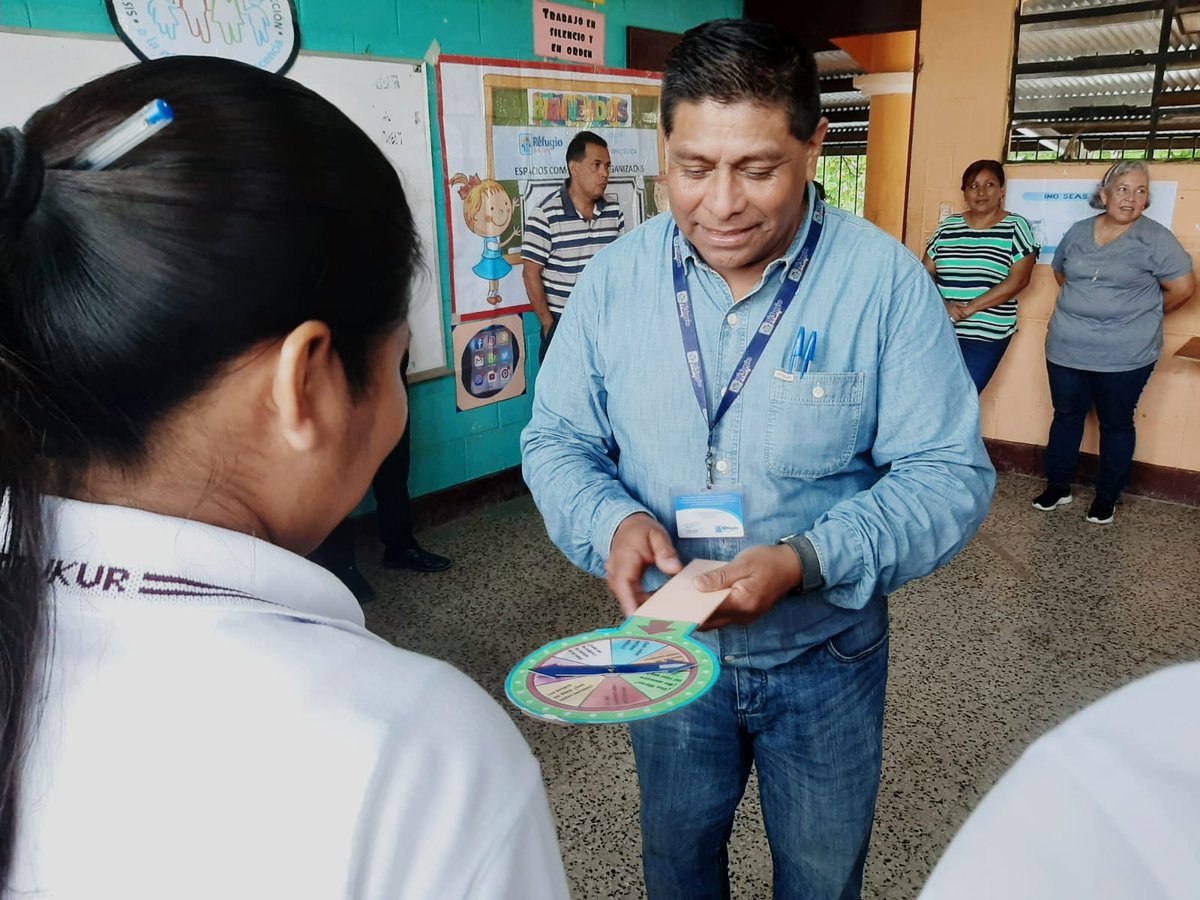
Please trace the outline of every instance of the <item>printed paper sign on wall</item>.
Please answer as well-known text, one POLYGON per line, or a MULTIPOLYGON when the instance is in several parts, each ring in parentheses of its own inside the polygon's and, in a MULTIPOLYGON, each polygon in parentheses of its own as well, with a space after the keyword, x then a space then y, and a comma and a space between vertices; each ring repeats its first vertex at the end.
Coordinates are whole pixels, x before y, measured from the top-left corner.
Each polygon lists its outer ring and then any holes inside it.
POLYGON ((538 0, 534 1, 534 53, 538 56, 594 65, 602 65, 605 58, 605 15, 594 11, 538 0))
MULTIPOLYGON (((1035 238, 1041 248, 1038 264, 1051 264, 1057 246, 1068 229, 1078 221, 1098 215, 1099 211, 1089 206, 1089 200, 1098 183, 1098 178, 1088 180, 1074 179, 1009 179, 1006 188, 1005 208, 1028 219, 1033 229, 1035 238)), ((1146 210, 1145 215, 1170 229, 1177 195, 1178 182, 1154 181, 1151 186, 1152 205, 1146 210)))
POLYGON ((283 73, 291 66, 300 48, 298 21, 293 0, 107 0, 106 5, 116 33, 135 54, 145 60, 178 55, 214 56, 236 60, 273 72, 283 73))
POLYGON ((658 131, 659 78, 648 73, 611 70, 583 70, 561 65, 443 57, 438 65, 439 102, 451 262, 452 309, 455 322, 530 309, 520 270, 523 213, 563 187, 568 174, 565 154, 568 143, 581 130, 592 130, 607 140, 613 165, 606 196, 620 204, 628 230, 666 207, 658 176, 665 171, 665 153, 658 131))

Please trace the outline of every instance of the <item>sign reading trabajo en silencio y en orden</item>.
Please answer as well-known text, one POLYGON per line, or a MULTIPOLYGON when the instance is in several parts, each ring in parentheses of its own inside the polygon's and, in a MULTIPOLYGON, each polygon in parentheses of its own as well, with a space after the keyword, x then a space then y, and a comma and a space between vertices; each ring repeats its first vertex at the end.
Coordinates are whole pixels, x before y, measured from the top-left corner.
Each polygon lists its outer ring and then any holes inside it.
POLYGON ((539 0, 535 0, 533 9, 534 15, 534 52, 537 56, 595 65, 603 65, 605 56, 605 15, 589 10, 539 0))

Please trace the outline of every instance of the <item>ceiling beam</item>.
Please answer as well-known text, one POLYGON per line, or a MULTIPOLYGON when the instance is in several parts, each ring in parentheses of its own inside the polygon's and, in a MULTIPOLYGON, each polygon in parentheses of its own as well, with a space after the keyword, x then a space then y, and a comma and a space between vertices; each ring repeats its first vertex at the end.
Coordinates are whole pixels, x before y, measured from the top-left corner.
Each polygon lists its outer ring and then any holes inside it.
POLYGON ((914 30, 920 27, 921 0, 844 0, 832 3, 802 2, 780 2, 776 0, 745 0, 744 16, 781 26, 795 36, 801 38, 813 52, 836 48, 829 42, 834 38, 914 30))

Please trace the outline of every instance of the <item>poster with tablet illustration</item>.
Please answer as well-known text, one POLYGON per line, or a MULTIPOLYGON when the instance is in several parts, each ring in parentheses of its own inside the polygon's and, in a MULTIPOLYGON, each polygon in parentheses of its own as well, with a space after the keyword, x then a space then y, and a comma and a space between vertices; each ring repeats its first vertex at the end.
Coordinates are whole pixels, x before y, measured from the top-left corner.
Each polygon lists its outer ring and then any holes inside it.
POLYGON ((453 327, 453 344, 457 407, 459 411, 469 410, 522 395, 526 390, 525 365, 525 338, 520 315, 511 315, 492 319, 465 322, 453 327))

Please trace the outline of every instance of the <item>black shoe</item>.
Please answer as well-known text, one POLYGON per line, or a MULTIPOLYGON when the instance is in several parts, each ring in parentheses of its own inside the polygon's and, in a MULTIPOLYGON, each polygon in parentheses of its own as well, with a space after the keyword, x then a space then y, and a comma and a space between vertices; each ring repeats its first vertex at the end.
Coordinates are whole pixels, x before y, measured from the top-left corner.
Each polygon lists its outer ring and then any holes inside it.
POLYGON ((351 565, 329 569, 350 590, 361 605, 371 602, 376 598, 376 593, 373 587, 356 567, 351 565))
POLYGON ((1086 518, 1087 522, 1095 524, 1111 524, 1114 520, 1114 516, 1115 502, 1098 497, 1095 498, 1088 511, 1086 518))
POLYGON ((1071 503, 1073 499, 1069 485, 1060 485, 1050 483, 1045 490, 1033 500, 1033 506, 1037 509, 1044 511, 1050 511, 1061 505, 1065 505, 1071 503))
POLYGON ((401 547, 386 547, 382 563, 385 567, 395 569, 404 569, 418 572, 429 573, 442 571, 448 569, 453 562, 448 558, 425 550, 416 545, 401 547))

